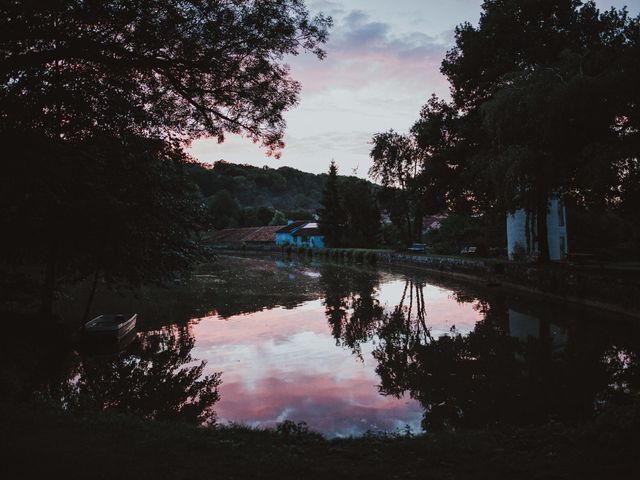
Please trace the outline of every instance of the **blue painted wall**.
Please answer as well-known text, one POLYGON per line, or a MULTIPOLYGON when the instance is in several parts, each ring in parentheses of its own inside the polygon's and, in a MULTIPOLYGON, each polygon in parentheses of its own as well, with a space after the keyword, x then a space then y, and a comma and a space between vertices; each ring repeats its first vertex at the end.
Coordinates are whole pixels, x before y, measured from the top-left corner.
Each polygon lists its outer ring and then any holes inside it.
POLYGON ((276 232, 276 245, 281 246, 291 245, 299 247, 312 248, 316 248, 321 249, 325 247, 324 236, 320 235, 305 235, 305 229, 309 234, 313 231, 318 232, 316 222, 299 222, 302 224, 295 227, 292 232, 276 232))
POLYGON ((280 246, 294 244, 295 242, 292 234, 290 233, 276 233, 276 245, 280 246))
POLYGON ((325 248, 324 237, 319 235, 315 235, 308 237, 308 241, 304 241, 302 236, 294 236, 294 244, 299 247, 312 248, 316 248, 321 249, 325 248))
POLYGON ((302 236, 296 235, 294 233, 293 241, 294 245, 299 247, 312 248, 324 248, 324 237, 321 235, 312 235, 309 237, 305 237, 308 239, 304 241, 302 236))

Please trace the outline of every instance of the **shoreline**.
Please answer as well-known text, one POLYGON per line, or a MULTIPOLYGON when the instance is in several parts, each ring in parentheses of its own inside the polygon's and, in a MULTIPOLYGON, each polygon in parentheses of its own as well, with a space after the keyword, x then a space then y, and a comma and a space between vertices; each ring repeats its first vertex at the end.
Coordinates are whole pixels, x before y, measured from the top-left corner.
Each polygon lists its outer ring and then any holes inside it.
POLYGON ((308 258, 332 258, 356 263, 368 260, 353 260, 357 253, 375 256, 375 263, 414 268, 436 275, 440 275, 459 281, 489 288, 498 288, 540 298, 545 298, 556 302, 567 303, 636 319, 640 318, 640 273, 634 270, 618 270, 595 266, 579 266, 567 264, 549 264, 543 265, 515 262, 500 259, 431 255, 415 255, 394 251, 354 249, 333 249, 315 250, 305 249, 301 255, 294 250, 287 254, 282 247, 249 245, 244 248, 229 246, 213 247, 213 251, 223 254, 263 254, 272 255, 276 254, 294 257, 304 256, 308 258))

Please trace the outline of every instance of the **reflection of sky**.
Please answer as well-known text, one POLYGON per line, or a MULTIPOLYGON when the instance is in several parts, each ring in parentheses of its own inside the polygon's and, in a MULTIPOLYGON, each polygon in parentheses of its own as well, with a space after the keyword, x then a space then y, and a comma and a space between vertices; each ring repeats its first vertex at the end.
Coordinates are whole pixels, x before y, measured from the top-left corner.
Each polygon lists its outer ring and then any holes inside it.
MULTIPOLYGON (((457 332, 463 334, 470 333, 480 316, 473 308, 473 304, 467 303, 458 303, 453 299, 451 291, 432 285, 426 284, 422 290, 426 307, 426 325, 431 328, 431 333, 435 337, 450 333, 451 328, 455 326, 457 332)), ((387 305, 388 309, 392 309, 399 301, 402 296, 405 286, 405 280, 397 279, 381 285, 379 297, 382 303, 387 305)), ((409 305, 409 289, 406 290, 405 306, 409 305)))
MULTIPOLYGON (((208 361, 208 371, 222 371, 221 401, 215 406, 220 420, 241 422, 255 426, 271 426, 283 420, 306 421, 311 428, 332 436, 358 435, 370 430, 394 431, 408 426, 418 432, 422 414, 421 406, 409 398, 384 397, 378 393, 379 379, 375 372, 376 363, 371 354, 375 346, 375 340, 362 345, 362 361, 345 348, 338 347, 330 332, 321 300, 314 300, 292 309, 277 308, 245 315, 239 315, 223 320, 215 316, 201 319, 192 326, 196 341, 192 354, 194 358, 208 361)), ((435 335, 447 332, 453 324, 463 332, 470 330, 478 317, 471 304, 459 304, 450 297, 450 291, 427 285, 424 290, 428 324, 435 335)), ((405 281, 391 280, 381 285, 378 298, 390 308, 400 301, 405 281)))

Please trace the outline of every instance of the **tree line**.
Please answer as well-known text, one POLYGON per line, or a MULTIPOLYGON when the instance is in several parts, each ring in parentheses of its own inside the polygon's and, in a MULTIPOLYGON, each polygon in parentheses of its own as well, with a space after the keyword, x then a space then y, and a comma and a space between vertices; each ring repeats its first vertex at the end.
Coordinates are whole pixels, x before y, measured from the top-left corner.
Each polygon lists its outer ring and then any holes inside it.
MULTIPOLYGON (((422 215, 447 211, 473 218, 491 219, 522 208, 536 218, 541 261, 548 259, 546 215, 550 196, 556 194, 580 213, 575 217, 595 226, 613 221, 623 233, 630 254, 640 243, 640 219, 637 208, 640 203, 640 97, 640 17, 630 17, 626 9, 599 10, 594 3, 575 0, 485 0, 478 26, 466 22, 455 29, 455 44, 442 61, 441 70, 450 83, 451 101, 432 96, 422 108, 419 117, 407 134, 390 131, 378 133, 372 139, 370 176, 387 188, 392 203, 392 218, 407 241, 419 239, 422 215)), ((606 246, 612 244, 607 237, 592 240, 606 246)))

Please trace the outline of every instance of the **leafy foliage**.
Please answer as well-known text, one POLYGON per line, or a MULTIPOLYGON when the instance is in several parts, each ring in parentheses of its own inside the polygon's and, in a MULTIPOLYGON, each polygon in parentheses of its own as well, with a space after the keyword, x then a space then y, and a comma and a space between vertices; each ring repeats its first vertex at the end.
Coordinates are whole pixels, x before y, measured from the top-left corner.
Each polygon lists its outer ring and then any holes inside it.
POLYGON ((319 229, 324 236, 326 245, 330 247, 373 247, 378 244, 380 229, 380 213, 375 196, 369 183, 363 180, 350 177, 339 178, 337 174, 337 167, 332 160, 321 203, 322 207, 318 210, 319 222, 319 229))
POLYGON ((340 196, 337 173, 337 166, 333 160, 330 165, 328 177, 325 184, 321 202, 322 207, 318 210, 320 231, 324 236, 327 247, 334 247, 341 246, 344 239, 347 220, 344 210, 344 205, 343 200, 340 196))
MULTIPOLYGON (((269 225, 277 212, 281 212, 285 218, 279 218, 279 224, 286 223, 286 219, 301 220, 312 220, 317 209, 321 207, 322 192, 327 178, 326 174, 314 174, 300 171, 290 167, 273 168, 234 164, 218 160, 212 167, 194 163, 188 166, 189 175, 198 186, 201 195, 208 204, 223 190, 229 193, 239 209, 234 206, 228 211, 221 210, 217 213, 209 209, 214 226, 218 215, 228 219, 223 224, 229 227, 242 227, 269 225)), ((350 177, 339 176, 339 182, 347 181, 350 177)), ((225 228, 220 226, 215 228, 225 228)))
POLYGON ((2 135, 2 142, 12 158, 20 160, 5 164, 6 176, 2 176, 2 199, 3 261, 16 267, 30 265, 35 261, 47 262, 51 244, 55 244, 55 262, 59 274, 69 279, 79 279, 98 271, 109 283, 122 282, 137 285, 143 282, 159 282, 172 279, 174 274, 185 270, 201 255, 193 236, 203 224, 204 216, 193 187, 185 173, 187 160, 181 150, 162 141, 143 139, 136 137, 117 139, 107 136, 54 144, 55 150, 45 136, 27 136, 15 133, 2 135))
POLYGON ((489 0, 483 3, 480 21, 477 26, 466 23, 456 27, 456 43, 443 60, 441 69, 450 81, 453 98, 451 103, 441 101, 434 96, 425 105, 409 137, 390 132, 375 135, 371 154, 375 164, 370 174, 384 183, 395 182, 410 196, 398 210, 411 212, 413 204, 426 210, 445 207, 453 212, 469 214, 507 213, 523 207, 536 219, 541 262, 548 259, 546 215, 550 195, 560 195, 585 210, 616 210, 631 224, 640 225, 640 218, 628 209, 638 198, 640 136, 637 88, 630 87, 639 83, 640 17, 630 18, 626 10, 599 11, 594 3, 572 0, 530 1, 508 0, 489 0), (414 187, 406 188, 409 169, 401 170, 401 165, 414 165, 414 187))
MULTIPOLYGON (((285 124, 282 113, 297 103, 300 85, 291 77, 284 58, 306 50, 320 58, 331 19, 321 15, 311 18, 302 0, 245 1, 174 0, 132 0, 31 2, 19 0, 0 5, 0 124, 0 133, 6 145, 13 182, 3 179, 6 186, 4 229, 12 230, 6 242, 19 248, 17 256, 4 249, 4 264, 45 262, 41 311, 51 313, 55 287, 62 274, 74 280, 95 272, 110 280, 136 284, 149 280, 162 281, 187 268, 198 255, 193 232, 199 228, 201 206, 184 174, 187 159, 181 148, 193 138, 209 134, 222 142, 227 133, 242 134, 263 145, 270 154, 279 155, 285 124)), ((229 221, 222 218, 212 219, 221 224, 229 221)))
POLYGON ((310 18, 303 1, 295 0, 249 1, 244 2, 197 0, 175 2, 171 0, 137 1, 103 1, 5 2, 0 9, 0 27, 4 33, 0 47, 0 102, 3 106, 2 123, 9 122, 24 129, 40 129, 69 138, 87 135, 89 131, 101 130, 117 135, 125 131, 148 135, 213 136, 222 142, 226 133, 242 133, 276 153, 283 146, 282 137, 285 124, 282 113, 297 103, 300 86, 289 74, 284 58, 305 49, 322 59, 324 52, 320 46, 325 40, 332 19, 321 16, 310 18))
POLYGON ((380 222, 381 215, 377 200, 372 188, 366 181, 358 179, 348 178, 343 181, 341 187, 343 191, 344 207, 347 220, 343 245, 349 247, 373 248, 379 244, 381 227, 380 222))
POLYGON ((198 186, 203 197, 208 198, 222 190, 227 190, 243 209, 266 207, 272 209, 272 214, 275 209, 285 212, 299 210, 305 211, 312 210, 318 207, 325 175, 316 175, 304 172, 288 167, 283 167, 276 169, 235 164, 219 161, 209 168, 201 164, 190 165, 189 172, 194 181, 198 186))
POLYGON ((207 208, 213 227, 217 229, 222 229, 235 226, 236 219, 240 216, 241 210, 238 203, 226 189, 222 189, 207 199, 207 208))
POLYGON ((460 213, 454 213, 441 220, 439 229, 431 229, 426 232, 425 242, 433 253, 450 255, 459 253, 466 247, 475 247, 475 253, 482 256, 494 256, 499 255, 506 251, 505 224, 505 218, 501 215, 492 212, 482 215, 471 215, 460 213))
POLYGON ((287 221, 287 219, 284 213, 277 210, 276 210, 273 215, 269 223, 269 225, 286 225, 287 221))
POLYGON ((418 179, 422 168, 422 161, 421 152, 417 147, 413 136, 400 134, 391 130, 387 132, 376 134, 371 141, 372 147, 370 154, 373 164, 369 171, 370 176, 381 183, 385 190, 381 195, 383 202, 389 205, 392 221, 402 231, 405 243, 408 244, 420 236, 422 214, 424 213, 422 202, 423 187, 418 179))

